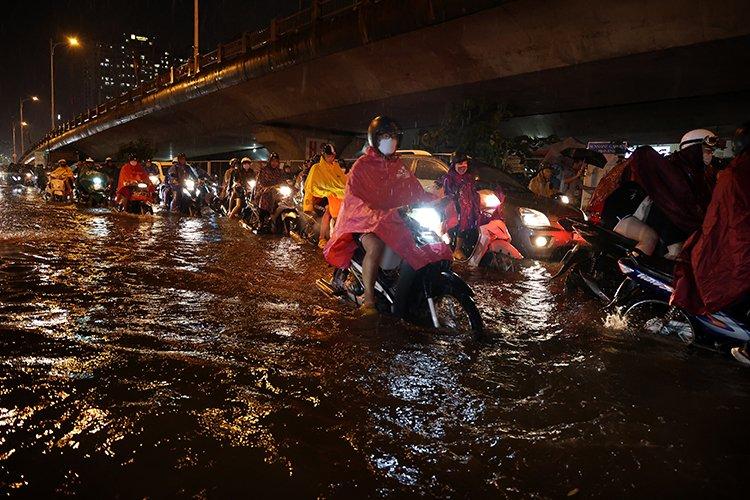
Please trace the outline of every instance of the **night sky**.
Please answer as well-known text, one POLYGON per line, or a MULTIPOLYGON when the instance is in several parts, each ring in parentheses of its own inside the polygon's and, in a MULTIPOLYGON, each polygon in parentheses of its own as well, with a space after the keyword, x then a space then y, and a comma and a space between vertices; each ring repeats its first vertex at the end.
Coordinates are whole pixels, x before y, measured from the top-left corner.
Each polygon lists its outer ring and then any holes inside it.
MULTIPOLYGON (((24 118, 30 125, 31 140, 35 140, 49 130, 49 38, 61 41, 67 35, 77 35, 83 46, 75 49, 59 46, 55 53, 56 89, 56 109, 64 121, 83 111, 80 73, 88 50, 92 50, 97 42, 119 41, 124 33, 134 33, 156 37, 156 47, 186 59, 192 52, 193 0, 61 0, 55 1, 3 0, 0 21, 0 67, 4 69, 0 81, 0 154, 12 152, 11 122, 18 119, 19 99, 22 95, 39 95, 41 102, 27 102, 24 106, 24 118)), ((200 45, 202 54, 213 50, 218 43, 234 40, 244 31, 253 31, 267 25, 272 18, 291 14, 300 7, 300 0, 200 0, 200 45)))

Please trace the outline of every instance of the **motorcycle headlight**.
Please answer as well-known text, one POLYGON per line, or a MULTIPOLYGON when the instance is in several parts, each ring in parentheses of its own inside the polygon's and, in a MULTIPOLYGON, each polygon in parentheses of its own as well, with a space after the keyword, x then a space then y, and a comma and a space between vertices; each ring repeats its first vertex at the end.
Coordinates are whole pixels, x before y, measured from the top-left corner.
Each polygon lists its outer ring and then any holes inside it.
POLYGON ((15 181, 19 181, 20 179, 21 178, 17 176, 13 176, 12 179, 15 181))
POLYGON ((157 185, 155 184, 159 184, 159 176, 153 174, 149 176, 149 178, 152 184, 157 185))
POLYGON ((416 221, 420 226, 424 228, 439 234, 442 229, 442 223, 440 215, 434 208, 426 207, 412 209, 409 213, 409 217, 416 221))
POLYGON ((141 189, 146 189, 148 187, 146 183, 139 183, 138 182, 137 187, 141 189))
POLYGON ((26 178, 30 179, 31 177, 32 179, 32 173, 28 172, 30 173, 26 173, 26 178))
POLYGON ((482 202, 486 209, 496 209, 500 205, 500 201, 498 197, 493 193, 482 197, 482 202))
POLYGON ((195 181, 191 179, 186 179, 185 182, 185 188, 189 191, 193 191, 195 187, 195 181))
POLYGON ((564 204, 569 204, 570 202, 570 198, 566 195, 560 195, 558 200, 564 204))
POLYGON ((533 228, 534 227, 550 227, 550 222, 547 216, 543 213, 539 211, 530 208, 521 207, 519 210, 522 222, 525 226, 533 228))
POLYGON ((92 180, 92 182, 94 189, 98 190, 101 189, 103 182, 101 178, 99 177, 94 177, 92 180))
POLYGON ((187 188, 183 188, 183 193, 188 196, 192 195, 191 194, 191 193, 187 188))
POLYGON ((248 182, 248 185, 251 190, 255 188, 256 186, 256 181, 257 180, 253 179, 248 182))
POLYGON ((286 197, 290 196, 292 194, 292 190, 291 187, 285 185, 280 187, 279 188, 278 190, 281 195, 281 196, 286 197))

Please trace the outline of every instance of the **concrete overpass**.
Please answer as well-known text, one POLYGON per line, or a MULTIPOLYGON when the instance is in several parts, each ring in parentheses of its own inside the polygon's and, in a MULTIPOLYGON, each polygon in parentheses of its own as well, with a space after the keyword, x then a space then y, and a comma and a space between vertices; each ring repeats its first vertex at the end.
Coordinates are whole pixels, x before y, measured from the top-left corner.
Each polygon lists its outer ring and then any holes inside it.
POLYGON ((87 112, 52 132, 28 152, 74 147, 96 157, 111 155, 123 143, 145 137, 153 141, 163 158, 184 150, 189 156, 204 156, 265 146, 289 158, 302 158, 305 137, 331 137, 342 148, 364 131, 369 119, 378 112, 393 115, 407 128, 426 128, 438 123, 448 103, 479 97, 504 103, 513 117, 501 127, 509 135, 575 135, 583 139, 625 138, 633 142, 674 142, 687 129, 700 126, 727 132, 750 116, 750 3, 745 0, 620 0, 553 0, 463 1, 451 0, 328 0, 289 18, 272 22, 269 29, 242 38, 203 56, 201 70, 193 75, 185 68, 87 112))

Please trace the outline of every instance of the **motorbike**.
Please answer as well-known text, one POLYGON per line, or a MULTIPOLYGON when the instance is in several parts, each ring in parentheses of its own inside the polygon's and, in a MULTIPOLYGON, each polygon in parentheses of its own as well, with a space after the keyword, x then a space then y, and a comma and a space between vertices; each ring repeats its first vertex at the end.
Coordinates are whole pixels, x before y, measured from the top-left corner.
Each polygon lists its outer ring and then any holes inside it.
POLYGON ((27 168, 23 173, 22 184, 27 187, 32 187, 36 186, 37 179, 35 173, 27 168))
POLYGON ((203 179, 195 179, 190 177, 183 181, 178 202, 178 209, 180 214, 198 217, 201 215, 203 206, 205 202, 206 190, 203 179))
POLYGON ((641 255, 633 254, 618 260, 618 266, 625 278, 624 283, 629 282, 635 286, 621 286, 613 299, 612 306, 618 310, 629 327, 639 331, 660 335, 665 338, 678 340, 687 345, 693 345, 720 352, 727 352, 733 347, 741 347, 750 341, 750 309, 747 304, 719 312, 702 315, 695 315, 670 304, 670 298, 672 294, 674 277, 670 268, 664 266, 660 259, 655 259, 641 255))
MULTIPOLYGON (((270 214, 261 210, 251 202, 247 204, 243 219, 247 226, 258 234, 264 232, 291 236, 299 233, 299 219, 295 201, 295 197, 300 193, 288 183, 281 183, 265 188, 266 192, 271 191, 274 196, 273 210, 270 214)), ((251 198, 254 194, 256 188, 254 183, 251 198)))
MULTIPOLYGON (((415 272, 391 249, 386 247, 381 261, 376 283, 377 307, 380 312, 401 317, 413 323, 451 332, 472 332, 479 337, 483 331, 483 321, 474 301, 472 289, 451 269, 451 259, 429 264, 415 272)), ((360 306, 364 289, 362 265, 365 253, 361 244, 357 242, 358 246, 347 269, 336 270, 332 280, 318 279, 317 287, 329 296, 335 296, 360 306)), ((403 207, 398 211, 418 245, 434 244, 442 241, 439 234, 442 223, 438 211, 431 207, 403 207)))
POLYGON ((96 170, 90 170, 78 176, 74 190, 74 196, 77 202, 92 207, 102 207, 107 205, 110 197, 111 179, 103 172, 96 170))
POLYGON ((55 177, 50 177, 44 192, 43 197, 45 201, 62 202, 68 202, 72 201, 72 190, 70 189, 69 180, 55 177))
MULTIPOLYGON (((496 211, 501 205, 500 199, 494 191, 487 189, 479 190, 480 208, 480 215, 479 226, 476 232, 473 232, 472 237, 464 239, 462 251, 469 256, 467 261, 470 267, 484 266, 507 271, 514 269, 516 262, 523 259, 522 254, 511 244, 512 238, 503 220, 495 217, 496 211)), ((450 244, 455 248, 455 233, 450 244)))
POLYGON ((132 185, 130 200, 127 205, 123 208, 125 212, 133 214, 144 215, 153 215, 153 210, 152 206, 153 200, 153 196, 148 186, 145 182, 140 182, 132 185))

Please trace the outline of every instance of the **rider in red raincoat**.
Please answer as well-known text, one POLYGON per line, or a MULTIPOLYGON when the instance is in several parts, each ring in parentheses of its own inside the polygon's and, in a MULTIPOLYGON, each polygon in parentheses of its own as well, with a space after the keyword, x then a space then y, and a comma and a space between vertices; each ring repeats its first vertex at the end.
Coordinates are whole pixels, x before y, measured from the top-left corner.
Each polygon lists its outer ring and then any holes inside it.
POLYGON ((434 197, 424 191, 416 177, 408 170, 395 152, 398 144, 400 129, 394 121, 386 117, 377 117, 371 122, 368 132, 369 145, 365 154, 356 161, 349 175, 339 216, 330 241, 324 250, 325 259, 336 268, 347 268, 357 247, 355 236, 359 235, 360 241, 366 252, 363 264, 363 276, 365 291, 362 313, 367 314, 376 314, 374 287, 383 250, 386 245, 404 259, 413 269, 417 270, 432 262, 451 259, 451 251, 447 245, 440 243, 418 247, 411 233, 402 220, 396 208, 417 203, 434 201, 434 197))
POLYGON ((140 183, 146 183, 150 198, 153 197, 154 187, 147 172, 134 155, 131 155, 128 162, 124 164, 121 168, 119 176, 117 194, 117 202, 126 207, 130 201, 132 196, 134 186, 140 183))

